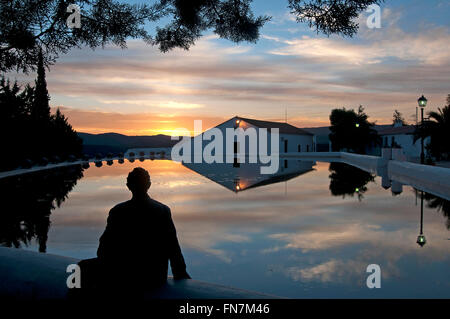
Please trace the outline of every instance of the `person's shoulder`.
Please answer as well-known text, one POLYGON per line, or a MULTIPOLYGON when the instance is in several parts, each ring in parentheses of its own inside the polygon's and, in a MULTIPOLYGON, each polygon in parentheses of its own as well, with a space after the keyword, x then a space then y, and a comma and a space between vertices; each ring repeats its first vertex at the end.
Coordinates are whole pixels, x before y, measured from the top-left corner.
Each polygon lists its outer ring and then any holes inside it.
POLYGON ((110 210, 110 213, 112 213, 127 209, 130 206, 131 202, 130 200, 123 202, 116 205, 110 210))
POLYGON ((160 211, 164 211, 170 213, 170 208, 166 205, 152 198, 150 198, 150 202, 152 206, 160 210, 160 211))

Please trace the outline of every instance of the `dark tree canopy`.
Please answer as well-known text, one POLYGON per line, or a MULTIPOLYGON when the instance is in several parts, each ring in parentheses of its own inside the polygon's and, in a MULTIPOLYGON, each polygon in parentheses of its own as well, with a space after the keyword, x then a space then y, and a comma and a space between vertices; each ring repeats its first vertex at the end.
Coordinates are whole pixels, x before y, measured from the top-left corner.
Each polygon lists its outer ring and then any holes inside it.
POLYGON ((400 123, 404 126, 404 125, 408 125, 407 124, 402 114, 402 113, 397 110, 395 110, 393 114, 393 124, 400 123))
POLYGON ((3 78, 0 79, 0 143, 7 153, 0 158, 0 171, 14 169, 20 166, 24 167, 31 162, 44 164, 49 160, 58 161, 54 158, 67 159, 70 155, 81 156, 82 150, 82 142, 65 117, 58 109, 55 115, 51 115, 48 103, 48 96, 44 74, 41 74, 36 81, 36 87, 27 86, 22 90, 16 83, 12 84, 3 78))
POLYGON ((366 153, 366 148, 372 145, 373 146, 380 144, 380 139, 377 133, 373 128, 376 123, 369 122, 367 114, 364 111, 364 109, 361 105, 356 113, 354 109, 348 110, 344 108, 332 110, 330 117, 331 126, 330 127, 331 132, 329 137, 334 151, 346 150, 362 154, 366 153))
MULTIPOLYGON (((125 49, 127 39, 141 39, 165 52, 175 48, 189 49, 206 31, 211 31, 223 38, 236 43, 243 41, 254 42, 258 40, 261 28, 271 18, 267 16, 254 16, 251 6, 252 0, 161 0, 145 1, 140 5, 132 5, 120 0, 0 0, 0 71, 5 72, 13 70, 27 71, 36 69, 39 58, 39 52, 43 49, 44 65, 53 64, 60 54, 68 52, 71 48, 87 46, 94 49, 111 43, 125 49), (67 20, 71 13, 66 10, 70 4, 79 5, 81 13, 81 28, 71 28, 67 27, 67 20), (148 30, 150 25, 165 22, 165 26, 158 25, 153 32, 148 30)), ((354 19, 371 4, 382 2, 382 0, 311 0, 307 1, 295 0, 288 0, 288 6, 299 22, 306 22, 317 31, 327 35, 334 34, 352 36, 357 32, 358 26, 354 19)))
POLYGON ((190 1, 180 0, 164 0, 159 3, 165 6, 165 12, 167 12, 171 21, 163 28, 158 27, 153 43, 159 46, 160 50, 165 52, 177 47, 188 49, 207 30, 211 30, 222 38, 237 43, 244 41, 255 42, 259 37, 259 32, 261 28, 270 18, 266 16, 254 17, 250 5, 253 0, 194 0, 190 1))
POLYGON ((295 15, 298 22, 307 22, 311 28, 315 29, 318 33, 322 33, 329 36, 329 35, 336 34, 344 36, 352 36, 356 34, 359 28, 358 24, 355 20, 361 12, 366 10, 370 5, 383 3, 385 0, 289 0, 289 8, 291 9, 291 13, 295 15))
POLYGON ((66 53, 70 48, 86 46, 93 48, 111 43, 125 48, 127 38, 146 38, 147 34, 144 29, 144 24, 147 19, 159 18, 158 7, 137 6, 110 0, 0 0, 0 71, 18 70, 27 71, 36 67, 39 59, 39 52, 43 49, 45 66, 54 62, 60 53, 66 53), (67 20, 71 13, 66 11, 70 4, 78 4, 81 10, 81 19, 82 27, 70 29, 67 25, 67 20))
POLYGON ((38 56, 37 77, 36 82, 35 80, 34 97, 31 112, 31 116, 37 121, 46 121, 50 116, 50 107, 49 103, 50 97, 47 88, 46 78, 42 52, 39 52, 38 56))

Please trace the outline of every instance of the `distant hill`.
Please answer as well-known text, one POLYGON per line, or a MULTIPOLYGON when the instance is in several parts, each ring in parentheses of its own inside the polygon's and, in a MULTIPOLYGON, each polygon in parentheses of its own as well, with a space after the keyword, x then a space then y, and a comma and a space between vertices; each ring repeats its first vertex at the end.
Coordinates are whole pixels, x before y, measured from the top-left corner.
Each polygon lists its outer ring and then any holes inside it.
POLYGON ((179 141, 172 141, 170 136, 160 134, 152 136, 128 136, 116 133, 91 134, 89 133, 78 133, 78 135, 83 141, 83 152, 91 156, 101 152, 104 156, 108 153, 116 154, 120 152, 124 152, 131 148, 139 148, 162 147, 170 147, 176 144, 179 141))
MULTIPOLYGON (((104 155, 111 153, 115 154, 126 151, 131 148, 171 147, 179 141, 172 141, 170 136, 160 134, 151 136, 131 136, 115 133, 92 134, 88 133, 78 133, 78 135, 83 141, 83 153, 93 156, 97 153, 101 153, 104 155)), ((316 127, 314 128, 302 128, 305 130, 315 135, 318 143, 326 144, 326 148, 328 148, 328 136, 330 132, 329 127, 316 127)), ((393 126, 391 125, 375 125, 375 130, 379 131, 393 126)))

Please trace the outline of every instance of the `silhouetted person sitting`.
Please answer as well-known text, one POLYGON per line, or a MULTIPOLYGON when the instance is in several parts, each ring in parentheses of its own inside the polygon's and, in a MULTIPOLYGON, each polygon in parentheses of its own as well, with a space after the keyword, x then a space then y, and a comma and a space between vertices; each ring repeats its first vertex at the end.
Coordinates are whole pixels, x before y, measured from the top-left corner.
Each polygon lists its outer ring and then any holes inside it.
POLYGON ((132 193, 132 199, 117 205, 110 210, 106 228, 101 238, 97 253, 98 258, 96 262, 98 270, 91 272, 90 277, 95 273, 99 274, 100 279, 95 286, 101 287, 132 288, 142 290, 146 290, 160 286, 166 282, 168 273, 168 260, 170 263, 174 279, 190 279, 178 241, 175 227, 172 220, 170 208, 163 204, 151 198, 147 193, 151 184, 149 173, 144 168, 135 168, 127 177, 127 186, 132 193))

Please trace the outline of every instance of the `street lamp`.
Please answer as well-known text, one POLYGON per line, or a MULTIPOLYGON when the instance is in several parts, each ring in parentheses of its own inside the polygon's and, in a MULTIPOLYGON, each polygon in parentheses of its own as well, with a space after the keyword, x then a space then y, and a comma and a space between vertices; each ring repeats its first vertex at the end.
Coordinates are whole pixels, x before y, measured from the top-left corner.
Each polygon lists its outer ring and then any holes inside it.
MULTIPOLYGON (((418 100, 418 104, 421 110, 421 127, 423 130, 424 112, 424 108, 426 107, 427 103, 427 99, 426 99, 423 94, 418 100)), ((424 157, 425 159, 424 150, 424 139, 422 135, 421 142, 421 164, 424 164, 424 157)))
POLYGON ((423 95, 418 99, 419 107, 426 107, 427 103, 427 99, 423 96, 425 95, 423 95))

